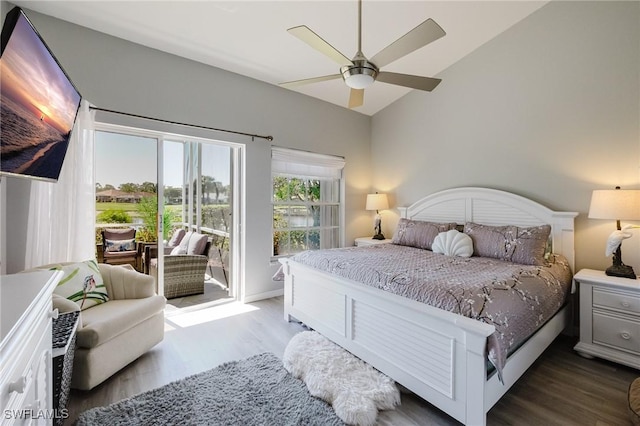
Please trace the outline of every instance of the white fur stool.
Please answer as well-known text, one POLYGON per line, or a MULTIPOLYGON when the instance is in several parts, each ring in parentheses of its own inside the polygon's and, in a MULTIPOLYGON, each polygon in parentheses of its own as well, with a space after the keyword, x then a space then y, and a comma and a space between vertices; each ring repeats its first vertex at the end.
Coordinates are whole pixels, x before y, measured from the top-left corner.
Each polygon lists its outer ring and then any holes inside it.
POLYGON ((392 409, 400 403, 400 393, 394 381, 315 331, 304 331, 293 337, 284 351, 283 362, 285 369, 305 382, 311 395, 322 399, 332 405, 335 412, 345 423, 356 425, 375 425, 378 410, 392 409))

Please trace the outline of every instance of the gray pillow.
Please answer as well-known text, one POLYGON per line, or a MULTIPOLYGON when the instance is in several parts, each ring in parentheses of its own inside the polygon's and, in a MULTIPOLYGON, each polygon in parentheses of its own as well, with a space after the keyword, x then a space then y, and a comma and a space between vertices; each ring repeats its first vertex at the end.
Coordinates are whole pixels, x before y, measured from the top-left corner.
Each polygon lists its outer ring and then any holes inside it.
POLYGON ((550 225, 544 225, 533 227, 523 228, 515 226, 489 226, 469 222, 465 224, 464 232, 470 236, 473 241, 475 256, 495 258, 521 264, 540 266, 545 265, 545 252, 551 229, 550 225))
POLYGON ((431 250, 434 239, 440 232, 444 232, 456 228, 457 223, 439 223, 413 220, 401 218, 396 228, 392 239, 392 243, 405 246, 409 246, 424 249, 431 250))

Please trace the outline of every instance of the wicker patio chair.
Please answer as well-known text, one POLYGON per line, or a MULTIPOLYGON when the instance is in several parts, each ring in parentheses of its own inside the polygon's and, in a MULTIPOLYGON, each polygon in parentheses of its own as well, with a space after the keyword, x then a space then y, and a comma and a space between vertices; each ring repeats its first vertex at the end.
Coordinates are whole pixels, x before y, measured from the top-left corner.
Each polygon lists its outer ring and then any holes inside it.
MULTIPOLYGON (((204 279, 207 266, 210 243, 208 242, 202 255, 187 254, 169 255, 164 255, 164 296, 169 299, 191 295, 204 293, 204 279)), ((157 247, 148 247, 148 254, 150 261, 150 273, 154 278, 158 279, 157 260, 157 247)))

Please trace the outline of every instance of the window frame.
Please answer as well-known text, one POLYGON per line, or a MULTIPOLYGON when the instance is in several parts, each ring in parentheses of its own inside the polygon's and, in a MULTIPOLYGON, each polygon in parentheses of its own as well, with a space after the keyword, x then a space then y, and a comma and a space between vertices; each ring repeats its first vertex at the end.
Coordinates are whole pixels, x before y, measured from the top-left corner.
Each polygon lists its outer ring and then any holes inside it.
POLYGON ((312 250, 333 247, 344 247, 345 235, 345 185, 343 173, 345 162, 343 157, 328 155, 277 147, 272 147, 271 199, 272 211, 272 258, 288 257, 294 253, 275 254, 275 232, 305 231, 308 246, 308 240, 310 232, 317 231, 320 235, 319 248, 306 247, 312 250), (322 213, 320 226, 288 226, 284 228, 275 228, 275 221, 276 209, 284 206, 299 207, 319 206, 321 210, 325 207, 337 207, 337 225, 322 223, 322 213), (294 201, 290 200, 276 201, 274 191, 275 177, 296 178, 304 181, 315 180, 320 180, 320 201, 294 201), (338 191, 337 201, 325 201, 322 193, 331 192, 338 191), (337 240, 336 244, 327 245, 322 243, 337 229, 337 240), (330 187, 321 184, 325 181, 332 181, 330 187), (332 183, 337 181, 337 187, 332 183), (323 230, 326 236, 323 238, 323 230))

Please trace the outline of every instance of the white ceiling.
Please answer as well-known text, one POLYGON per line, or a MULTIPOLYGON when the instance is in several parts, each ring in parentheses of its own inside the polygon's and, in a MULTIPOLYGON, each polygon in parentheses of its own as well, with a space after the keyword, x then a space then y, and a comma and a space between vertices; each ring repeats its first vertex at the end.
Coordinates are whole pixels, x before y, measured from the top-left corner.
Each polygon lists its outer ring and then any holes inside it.
MULTIPOLYGON (((294 1, 39 1, 16 0, 16 5, 137 43, 273 84, 338 73, 340 66, 286 32, 288 28, 305 24, 348 57, 353 57, 357 49, 357 0, 321 1, 302 0, 294 1)), ((402 1, 364 0, 362 8, 362 51, 369 58, 426 19, 433 18, 448 35, 382 68, 388 71, 432 77, 544 5, 547 1, 430 1, 418 0, 402 1)), ((411 90, 401 87, 377 82, 365 91, 364 106, 354 109, 366 115, 373 115, 411 90)), ((341 79, 296 88, 298 92, 346 107, 350 91, 341 79)))

